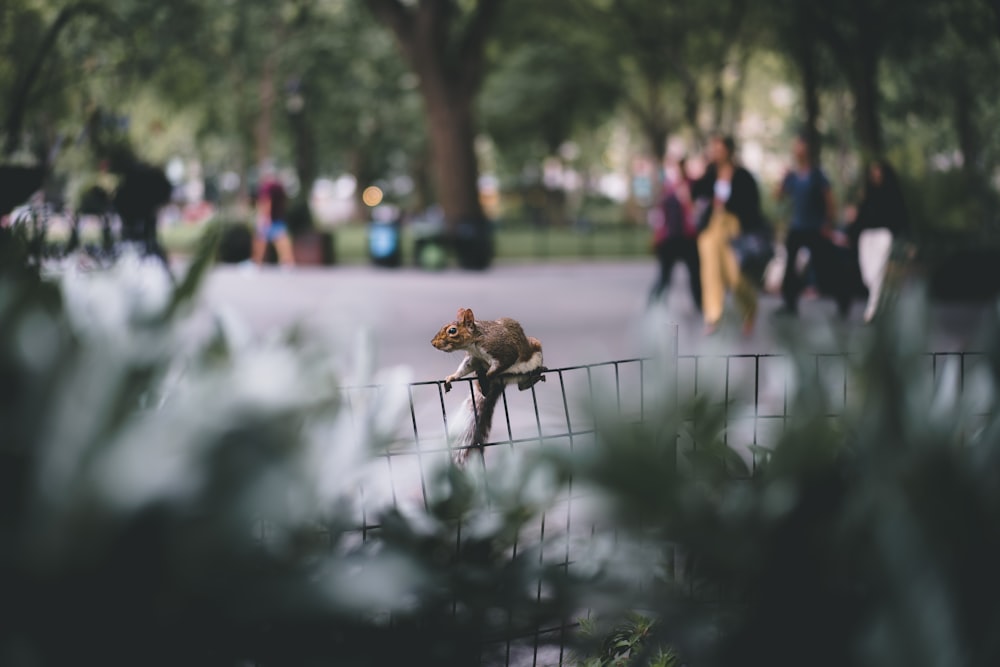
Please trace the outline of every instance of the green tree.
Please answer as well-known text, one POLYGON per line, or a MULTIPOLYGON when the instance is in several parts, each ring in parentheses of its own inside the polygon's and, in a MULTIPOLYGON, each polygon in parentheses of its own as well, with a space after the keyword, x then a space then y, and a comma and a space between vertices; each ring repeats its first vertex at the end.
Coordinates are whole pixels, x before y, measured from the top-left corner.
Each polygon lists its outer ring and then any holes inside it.
POLYGON ((205 15, 198 4, 186 1, 152 8, 133 0, 98 0, 62 5, 58 3, 12 3, 6 11, 0 46, 11 58, 12 66, 0 78, 0 85, 4 85, 4 152, 8 154, 18 149, 28 137, 47 148, 58 141, 58 134, 78 134, 95 108, 114 109, 135 92, 137 83, 168 87, 180 104, 190 103, 203 89, 197 84, 205 82, 195 64, 201 53, 198 41, 205 15), (167 35, 178 39, 154 39, 167 35))
POLYGON ((1000 93, 994 72, 1000 63, 1000 37, 994 33, 989 8, 976 0, 937 3, 933 9, 933 21, 923 48, 894 67, 888 102, 891 106, 891 114, 903 124, 914 109, 919 110, 920 120, 927 126, 942 125, 942 132, 925 131, 921 136, 927 160, 934 154, 948 154, 956 147, 961 156, 961 173, 967 188, 963 194, 977 203, 981 210, 978 217, 984 220, 992 198, 990 180, 1000 157, 1000 145, 990 131, 997 121, 996 107, 992 102, 1000 93))
POLYGON ((496 147, 498 172, 520 195, 522 202, 544 203, 545 221, 564 224, 569 218, 569 203, 564 190, 545 186, 539 166, 546 160, 554 160, 580 168, 580 145, 595 142, 596 131, 614 114, 622 91, 610 40, 593 27, 604 19, 589 0, 571 0, 559 3, 535 3, 528 0, 516 0, 510 4, 498 31, 497 49, 504 54, 486 79, 478 105, 484 128, 496 147))
MULTIPOLYGON (((35 111, 58 108, 58 102, 53 103, 53 97, 59 95, 60 84, 66 85, 68 77, 61 68, 67 63, 60 61, 59 44, 65 33, 72 29, 91 29, 92 25, 82 26, 85 19, 94 17, 107 21, 110 17, 106 6, 95 2, 80 2, 69 4, 56 11, 54 6, 12 2, 4 5, 0 37, 7 65, 0 80, 4 90, 3 121, 3 154, 8 157, 22 148, 26 132, 44 133, 43 124, 29 117, 35 111)), ((36 141, 35 152, 44 160, 47 146, 39 146, 36 141)))
POLYGON ((798 78, 802 101, 802 116, 799 129, 808 136, 814 163, 819 163, 822 143, 819 129, 822 117, 821 101, 824 91, 835 87, 835 72, 826 50, 821 48, 819 29, 820 17, 815 3, 796 2, 792 0, 778 0, 762 5, 759 12, 779 49, 785 56, 798 78))
POLYGON ((476 128, 474 101, 488 69, 487 42, 496 26, 503 0, 478 0, 469 4, 449 0, 420 0, 414 3, 404 3, 399 0, 367 0, 367 4, 377 18, 394 32, 404 58, 418 78, 418 88, 424 103, 434 185, 448 226, 454 232, 459 224, 485 225, 485 217, 478 195, 478 167, 474 143, 476 128))
POLYGON ((857 2, 853 0, 836 0, 815 5, 815 14, 803 15, 823 46, 828 50, 845 79, 853 99, 854 126, 857 142, 862 152, 868 156, 881 155, 885 150, 882 113, 883 98, 880 83, 883 66, 892 58, 908 57, 918 47, 916 35, 925 35, 929 24, 927 10, 933 7, 935 0, 924 0, 914 3, 903 0, 879 0, 872 2, 857 2))
POLYGON ((624 104, 640 127, 652 157, 660 164, 665 156, 667 137, 683 128, 693 133, 698 142, 706 133, 699 116, 708 98, 713 104, 710 131, 732 129, 736 121, 733 115, 725 119, 726 94, 723 83, 723 73, 727 65, 737 57, 744 38, 743 29, 747 4, 741 0, 730 0, 720 3, 702 3, 679 0, 660 2, 649 0, 615 0, 606 6, 606 20, 611 27, 608 35, 615 42, 621 76, 625 84, 624 104))
POLYGON ((504 54, 486 80, 479 104, 485 128, 504 152, 514 152, 514 146, 534 146, 524 151, 536 160, 556 153, 561 145, 579 131, 587 132, 607 118, 616 106, 621 90, 609 42, 595 27, 603 18, 587 0, 569 0, 565 2, 540 4, 525 0, 513 0, 498 31, 498 48, 504 54))
MULTIPOLYGON (((415 77, 398 56, 392 36, 376 23, 368 11, 356 3, 343 3, 331 6, 319 5, 310 17, 310 31, 290 46, 287 61, 292 81, 302 99, 302 112, 288 114, 294 136, 300 136, 296 123, 308 124, 311 150, 324 152, 323 165, 326 170, 352 172, 361 188, 383 177, 408 175, 414 183, 421 184, 426 142, 421 125, 421 112, 415 77)), ((419 209, 430 202, 422 187, 416 187, 411 205, 419 209)))

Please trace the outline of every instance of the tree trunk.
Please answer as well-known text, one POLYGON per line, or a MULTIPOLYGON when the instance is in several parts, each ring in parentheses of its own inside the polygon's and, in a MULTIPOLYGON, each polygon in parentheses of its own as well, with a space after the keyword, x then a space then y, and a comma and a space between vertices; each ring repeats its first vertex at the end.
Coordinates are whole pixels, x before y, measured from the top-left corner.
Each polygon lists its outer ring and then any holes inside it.
POLYGON ((963 81, 956 81, 953 90, 953 116, 955 128, 963 160, 963 168, 968 184, 978 184, 980 177, 981 144, 976 129, 972 111, 974 100, 967 86, 963 81))
POLYGON ((254 149, 256 165, 259 169, 271 158, 271 144, 273 120, 273 109, 275 97, 274 85, 275 69, 275 59, 273 54, 268 54, 262 67, 258 84, 258 113, 254 128, 254 149))
POLYGON ((879 96, 877 79, 878 59, 872 56, 860 59, 851 81, 851 86, 854 99, 854 114, 856 134, 863 154, 868 157, 881 156, 884 148, 881 125, 879 114, 879 96))
POLYGON ((805 125, 803 129, 809 144, 812 164, 820 164, 821 152, 821 145, 818 127, 820 112, 818 65, 816 46, 817 34, 815 28, 816 18, 809 7, 800 3, 796 8, 795 37, 798 42, 797 47, 805 111, 805 125))
POLYGON ((736 83, 730 97, 729 104, 730 113, 727 125, 729 133, 734 134, 739 126, 742 117, 747 77, 747 72, 750 56, 750 49, 744 46, 740 51, 739 56, 736 61, 737 75, 736 83))
POLYGON ((367 0, 367 4, 381 22, 392 29, 403 54, 418 77, 426 112, 431 159, 431 172, 448 231, 454 242, 459 264, 464 268, 486 268, 493 256, 492 236, 478 195, 478 166, 475 153, 474 99, 486 72, 485 43, 503 0, 478 0, 464 12, 457 3, 441 0, 422 0, 404 3, 399 0, 367 0))
POLYGON ((307 109, 303 108, 296 111, 290 111, 288 115, 294 139, 296 173, 302 190, 307 196, 317 176, 318 171, 315 150, 314 134, 307 109))
MULTIPOLYGON (((957 78, 953 88, 953 120, 963 160, 962 167, 970 198, 981 204, 983 212, 992 210, 992 200, 994 196, 989 185, 988 171, 983 164, 982 144, 975 120, 974 111, 975 98, 966 80, 957 78)), ((984 223, 989 221, 985 218, 984 223)))
POLYGON ((693 77, 685 78, 684 87, 684 96, 683 100, 684 110, 684 118, 689 128, 694 135, 696 145, 700 146, 703 142, 703 134, 698 122, 698 117, 700 106, 700 99, 697 84, 693 77))
POLYGON ((431 172, 438 198, 446 223, 453 232, 459 224, 481 225, 486 221, 478 193, 478 166, 474 145, 473 96, 454 85, 449 86, 445 78, 436 73, 422 72, 421 77, 421 90, 425 104, 431 163, 431 172))
POLYGON ((669 135, 662 118, 652 120, 646 130, 653 161, 653 170, 651 186, 651 203, 658 202, 663 193, 665 185, 665 168, 667 148, 667 142, 669 135))
POLYGON ((713 107, 713 125, 710 133, 726 133, 723 127, 725 96, 723 85, 723 71, 721 65, 716 72, 713 87, 712 97, 713 107))
MULTIPOLYGON (((846 78, 853 101, 853 114, 854 132, 864 159, 871 159, 882 155, 884 147, 879 113, 880 101, 877 76, 879 59, 875 51, 863 52, 836 52, 846 78)), ((853 45, 854 51, 863 50, 857 45, 853 45)))
POLYGON ((427 150, 423 150, 411 157, 409 171, 414 184, 414 208, 419 211, 426 211, 435 201, 433 184, 430 173, 430 159, 427 150))
POLYGON ((455 3, 438 0, 422 0, 405 3, 398 0, 367 0, 367 4, 381 22, 393 30, 403 55, 419 78, 421 94, 424 102, 430 147, 431 174, 446 223, 452 235, 458 234, 462 226, 485 227, 485 217, 478 195, 478 166, 475 153, 474 99, 485 73, 484 44, 503 0, 477 0, 458 27, 460 13, 455 3))
POLYGON ((663 118, 652 119, 646 130, 647 140, 649 143, 650 153, 658 165, 662 166, 665 160, 667 151, 667 141, 669 137, 669 132, 663 118))
POLYGON ((848 30, 837 29, 838 22, 832 17, 821 13, 814 17, 816 34, 828 47, 848 83, 854 104, 854 131, 864 158, 869 159, 881 155, 884 149, 880 116, 880 99, 878 87, 878 71, 886 36, 879 27, 884 21, 869 3, 852 3, 851 25, 848 30))
POLYGON ((816 68, 815 53, 810 47, 801 62, 803 91, 805 111, 805 125, 804 130, 809 146, 811 163, 815 165, 820 164, 821 154, 821 144, 818 126, 820 114, 820 108, 817 73, 816 68))

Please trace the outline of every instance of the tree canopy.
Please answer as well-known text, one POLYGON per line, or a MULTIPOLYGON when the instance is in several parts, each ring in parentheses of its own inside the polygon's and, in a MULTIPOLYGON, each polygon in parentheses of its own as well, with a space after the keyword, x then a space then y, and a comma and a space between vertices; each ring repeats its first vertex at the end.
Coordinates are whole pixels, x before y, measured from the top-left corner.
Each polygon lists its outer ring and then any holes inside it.
MULTIPOLYGON (((439 202, 451 224, 485 219, 477 191, 483 164, 479 139, 488 139, 494 158, 487 168, 515 173, 558 152, 565 143, 592 144, 615 126, 629 136, 629 150, 662 162, 671 138, 697 150, 707 133, 720 130, 747 137, 758 130, 747 119, 762 112, 747 107, 779 86, 794 93, 782 116, 766 120, 786 136, 799 127, 856 158, 889 154, 912 179, 953 170, 977 203, 976 224, 992 221, 1000 141, 990 130, 997 116, 995 68, 1000 62, 1000 12, 995 2, 952 0, 801 3, 782 0, 701 3, 690 0, 561 0, 542 4, 525 0, 307 0, 144 3, 133 0, 8 0, 0 10, 0 111, 5 161, 52 162, 55 170, 83 170, 100 156, 81 157, 101 128, 123 134, 139 153, 156 162, 177 156, 201 160, 207 172, 248 174, 268 160, 294 169, 305 186, 322 174, 352 173, 360 184, 400 177, 399 201, 413 208, 439 202), (760 81, 761 58, 784 63, 785 80, 760 81)), ((602 169, 607 147, 586 153, 602 169)))

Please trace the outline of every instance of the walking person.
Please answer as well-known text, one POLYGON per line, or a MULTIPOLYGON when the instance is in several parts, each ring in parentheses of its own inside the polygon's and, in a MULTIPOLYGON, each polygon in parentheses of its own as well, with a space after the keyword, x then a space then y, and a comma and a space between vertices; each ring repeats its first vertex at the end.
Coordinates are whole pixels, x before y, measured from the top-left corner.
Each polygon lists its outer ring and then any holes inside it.
POLYGON ((279 262, 282 266, 294 266, 293 249, 286 221, 287 205, 287 194, 280 180, 272 173, 268 173, 259 185, 256 201, 257 227, 252 249, 252 259, 258 265, 262 264, 268 243, 273 243, 279 262))
POLYGON ((757 182, 747 169, 734 163, 735 144, 731 137, 718 135, 710 139, 709 150, 710 163, 703 176, 692 187, 693 199, 707 203, 699 221, 699 227, 703 229, 697 237, 702 290, 702 310, 707 334, 714 333, 718 328, 724 308, 727 291, 732 292, 742 318, 744 335, 749 335, 753 331, 757 310, 757 291, 743 273, 732 244, 741 234, 759 231, 764 225, 757 182))
POLYGON ((809 249, 810 261, 806 271, 812 273, 817 283, 835 297, 841 317, 846 317, 850 307, 850 285, 840 266, 846 266, 841 249, 834 247, 827 236, 831 231, 835 208, 830 182, 821 168, 814 163, 809 140, 802 134, 794 140, 792 149, 793 167, 787 172, 775 192, 775 199, 790 199, 791 205, 790 223, 786 235, 786 264, 781 288, 783 304, 776 314, 797 316, 799 299, 806 283, 797 266, 797 257, 802 248, 809 249))
POLYGON ((678 174, 672 183, 666 184, 665 191, 660 203, 659 214, 654 225, 654 249, 660 268, 660 273, 650 292, 649 299, 650 304, 657 302, 669 287, 674 266, 678 260, 683 261, 687 269, 689 286, 693 302, 700 312, 702 305, 702 296, 699 260, 697 242, 697 231, 693 218, 690 181, 687 171, 686 161, 683 157, 678 163, 678 174))
POLYGON ((880 301, 887 268, 894 242, 907 234, 909 230, 908 214, 896 173, 890 164, 883 159, 872 160, 868 167, 861 201, 851 223, 851 237, 855 238, 862 277, 869 293, 863 320, 869 324, 876 314, 880 301))

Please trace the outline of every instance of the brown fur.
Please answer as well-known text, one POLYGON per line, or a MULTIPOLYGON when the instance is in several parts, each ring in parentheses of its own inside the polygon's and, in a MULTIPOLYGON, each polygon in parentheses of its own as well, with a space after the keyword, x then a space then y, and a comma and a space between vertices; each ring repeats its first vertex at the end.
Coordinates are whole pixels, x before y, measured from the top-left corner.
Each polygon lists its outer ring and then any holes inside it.
POLYGON ((434 347, 445 352, 464 351, 466 355, 459 367, 444 380, 444 391, 449 392, 453 381, 474 372, 477 378, 473 385, 473 396, 469 399, 472 418, 456 445, 460 448, 455 461, 462 463, 467 458, 470 447, 478 447, 481 451, 488 437, 496 404, 506 384, 516 382, 522 391, 531 387, 540 380, 544 381, 541 343, 535 338, 526 336, 520 324, 511 318, 502 318, 490 321, 477 321, 471 309, 459 308, 456 320, 444 325, 430 342, 434 347))

